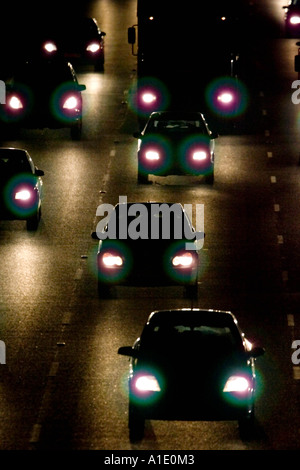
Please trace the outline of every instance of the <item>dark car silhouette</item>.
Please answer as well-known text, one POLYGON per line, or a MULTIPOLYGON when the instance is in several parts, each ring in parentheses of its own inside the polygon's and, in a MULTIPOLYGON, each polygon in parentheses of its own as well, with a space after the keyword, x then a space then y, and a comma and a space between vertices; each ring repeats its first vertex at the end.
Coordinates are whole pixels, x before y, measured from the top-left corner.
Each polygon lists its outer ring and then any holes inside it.
POLYGON ((2 125, 2 133, 5 128, 10 129, 23 128, 39 129, 48 128, 52 129, 61 128, 70 128, 72 139, 77 140, 81 138, 82 126, 82 99, 81 92, 87 88, 79 83, 73 67, 69 62, 59 59, 48 60, 42 59, 33 59, 20 63, 16 68, 11 79, 7 83, 6 103, 0 107, 0 121, 2 125))
POLYGON ((8 148, 4 147, 0 149, 0 219, 13 220, 27 220, 27 230, 37 230, 41 216, 41 212, 43 196, 43 182, 41 177, 45 174, 35 166, 27 150, 16 148, 8 148))
POLYGON ((241 331, 234 315, 229 311, 182 308, 184 309, 156 311, 150 315, 140 336, 133 345, 119 348, 118 353, 131 358, 129 376, 129 428, 131 440, 143 438, 145 419, 170 420, 202 420, 206 421, 227 420, 238 420, 241 433, 245 435, 253 430, 254 418, 254 402, 256 385, 255 358, 264 353, 262 348, 253 346, 245 337, 241 331))

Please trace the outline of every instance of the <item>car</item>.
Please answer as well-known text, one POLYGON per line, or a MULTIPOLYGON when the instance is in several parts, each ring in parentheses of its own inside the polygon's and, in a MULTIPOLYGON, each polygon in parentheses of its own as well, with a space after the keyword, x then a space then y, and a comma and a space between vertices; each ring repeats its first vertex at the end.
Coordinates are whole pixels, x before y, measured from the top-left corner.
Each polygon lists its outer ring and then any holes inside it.
POLYGON ((286 5, 282 7, 285 11, 284 18, 285 36, 287 37, 296 38, 300 37, 300 1, 298 0, 291 0, 288 5, 286 5))
POLYGON ((39 37, 40 53, 45 56, 60 55, 69 60, 74 64, 83 65, 83 64, 92 65, 96 71, 103 71, 105 59, 104 44, 104 38, 107 34, 100 29, 99 25, 96 18, 81 16, 68 16, 67 18, 63 17, 58 17, 52 18, 43 25, 43 29, 39 37))
POLYGON ((230 311, 194 308, 181 308, 183 309, 157 310, 151 313, 140 335, 131 346, 123 346, 118 349, 118 354, 131 358, 128 380, 129 404, 128 424, 130 440, 141 440, 144 435, 145 420, 158 420, 227 421, 238 420, 241 436, 250 436, 254 429, 254 407, 256 384, 255 359, 265 353, 264 349, 250 343, 241 330, 235 316, 230 311))
POLYGON ((31 157, 27 150, 18 148, 2 147, 0 149, 0 218, 3 220, 26 220, 28 230, 36 230, 40 222, 43 196, 43 181, 41 177, 44 175, 44 171, 39 169, 35 166, 31 157))
POLYGON ((79 83, 74 69, 71 63, 60 59, 33 59, 18 64, 11 78, 6 85, 6 103, 0 107, 0 121, 2 125, 2 131, 23 128, 40 129, 49 128, 53 129, 62 128, 70 128, 71 138, 78 141, 81 137, 82 127, 82 97, 81 92, 85 90, 86 86, 79 83))
POLYGON ((161 111, 156 111, 151 113, 142 132, 135 132, 133 137, 138 138, 138 149, 137 153, 138 165, 138 183, 147 183, 150 174, 159 176, 178 175, 204 175, 206 182, 210 184, 214 183, 214 162, 215 140, 218 135, 210 130, 203 114, 199 112, 161 111))
POLYGON ((203 242, 204 232, 196 232, 183 206, 178 203, 163 203, 151 201, 134 203, 134 202, 120 202, 111 208, 110 214, 99 222, 96 232, 92 232, 92 238, 99 239, 96 261, 96 268, 99 296, 104 297, 111 295, 113 286, 125 285, 134 286, 165 286, 180 285, 185 287, 185 292, 188 296, 196 297, 198 290, 198 271, 199 251, 203 242))

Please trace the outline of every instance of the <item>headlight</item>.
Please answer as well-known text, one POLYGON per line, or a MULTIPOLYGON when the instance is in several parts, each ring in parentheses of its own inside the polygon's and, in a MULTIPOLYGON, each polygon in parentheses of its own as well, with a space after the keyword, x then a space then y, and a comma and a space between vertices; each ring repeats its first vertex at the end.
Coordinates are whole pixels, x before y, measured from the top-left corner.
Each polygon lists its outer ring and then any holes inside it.
POLYGON ((31 197, 31 192, 29 190, 23 189, 24 190, 17 191, 15 194, 15 200, 28 201, 31 197))
POLYGON ((161 389, 157 380, 155 376, 151 375, 141 375, 136 379, 135 384, 135 388, 140 392, 159 392, 162 390, 161 389))
POLYGON ((64 109, 68 109, 70 110, 75 109, 78 105, 78 101, 77 97, 73 96, 69 96, 64 102, 63 107, 64 109))
POLYGON ((87 46, 86 50, 89 52, 96 53, 100 48, 100 47, 99 43, 91 43, 87 46))
POLYGON ((46 42, 43 47, 47 52, 51 53, 57 51, 57 48, 54 42, 46 42))
POLYGON ((107 252, 105 253, 104 253, 102 257, 102 261, 105 266, 106 267, 110 268, 111 267, 119 267, 123 265, 123 261, 121 257, 121 256, 107 252))
POLYGON ((207 153, 204 151, 195 151, 194 153, 193 151, 192 159, 195 161, 202 161, 207 159, 207 153))
POLYGON ((297 25, 300 24, 300 16, 296 15, 295 16, 291 16, 289 21, 291 21, 289 22, 293 25, 297 25))
POLYGON ((186 253, 179 254, 173 257, 172 262, 173 266, 176 267, 190 267, 193 263, 194 261, 193 256, 190 252, 186 253))
POLYGON ((15 95, 14 95, 12 96, 11 96, 8 102, 9 106, 13 109, 16 110, 21 109, 23 108, 23 104, 21 100, 15 95))
POLYGON ((244 377, 242 376, 232 376, 230 377, 229 377, 224 387, 223 392, 239 392, 241 393, 247 391, 250 387, 249 381, 244 377))
POLYGON ((160 159, 160 156, 158 152, 153 150, 148 150, 147 152, 146 150, 145 157, 147 160, 156 161, 160 159))

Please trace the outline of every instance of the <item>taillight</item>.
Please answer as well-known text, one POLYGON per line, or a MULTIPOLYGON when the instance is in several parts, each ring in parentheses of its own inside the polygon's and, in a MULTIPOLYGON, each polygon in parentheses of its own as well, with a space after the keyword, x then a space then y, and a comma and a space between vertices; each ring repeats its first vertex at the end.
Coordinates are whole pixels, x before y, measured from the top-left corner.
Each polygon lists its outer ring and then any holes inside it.
POLYGON ((53 53, 57 51, 57 47, 55 43, 51 41, 47 41, 49 42, 44 43, 43 48, 46 52, 51 53, 53 53))
POLYGON ((172 259, 172 265, 177 268, 189 268, 193 266, 194 264, 194 257, 192 253, 188 252, 183 252, 175 255, 172 259))
POLYGON ((123 265, 123 261, 122 257, 116 254, 108 252, 105 252, 102 257, 102 261, 103 265, 107 268, 111 268, 120 267, 123 265))
POLYGON ((77 97, 73 95, 70 96, 64 99, 63 104, 63 109, 72 110, 76 109, 78 106, 79 102, 77 97))
POLYGON ((100 44, 96 42, 93 42, 87 45, 89 46, 86 47, 86 51, 93 53, 93 54, 99 51, 100 47, 100 44))
POLYGON ((9 98, 8 102, 8 106, 12 109, 14 110, 18 110, 23 109, 24 106, 20 98, 17 95, 13 95, 9 98))

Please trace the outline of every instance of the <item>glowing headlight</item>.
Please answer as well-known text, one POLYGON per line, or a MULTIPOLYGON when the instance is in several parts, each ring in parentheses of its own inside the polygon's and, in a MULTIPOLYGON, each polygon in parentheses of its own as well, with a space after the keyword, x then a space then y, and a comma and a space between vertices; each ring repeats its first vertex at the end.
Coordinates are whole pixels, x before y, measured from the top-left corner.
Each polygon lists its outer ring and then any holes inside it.
POLYGON ((138 377, 135 383, 135 387, 138 391, 143 392, 157 392, 161 391, 161 389, 157 380, 155 376, 151 375, 145 375, 138 377))
POLYGON ((29 190, 24 190, 26 189, 18 191, 15 194, 15 200, 19 200, 26 201, 30 199, 31 198, 31 194, 29 190))
POLYGON ((224 387, 223 392, 244 392, 248 390, 249 388, 249 384, 248 380, 244 377, 240 376, 231 376, 227 381, 224 387))
POLYGON ((206 159, 207 157, 207 153, 204 151, 195 151, 192 156, 192 159, 195 161, 202 161, 206 159))
POLYGON ((44 47, 45 50, 50 53, 57 51, 57 47, 56 47, 55 43, 51 42, 46 42, 43 47, 44 47))
POLYGON ((172 260, 172 263, 174 267, 179 267, 177 266, 186 267, 190 267, 193 263, 193 257, 191 253, 183 253, 185 254, 180 254, 175 256, 172 260))
POLYGON ((123 266, 123 261, 121 257, 120 256, 109 253, 104 253, 102 258, 103 264, 107 267, 123 266))
POLYGON ((23 107, 23 105, 21 101, 18 97, 14 95, 15 96, 11 96, 11 98, 9 100, 9 106, 13 109, 17 110, 18 109, 22 109, 23 107))
POLYGON ((300 24, 300 16, 296 15, 298 16, 293 16, 290 18, 290 22, 292 25, 296 25, 300 24))
POLYGON ((233 97, 232 93, 228 92, 223 92, 225 93, 220 94, 217 99, 222 103, 225 104, 229 104, 233 101, 233 97))
POLYGON ((153 93, 147 92, 142 95, 142 101, 146 104, 151 104, 156 101, 156 97, 153 93))
POLYGON ((74 96, 70 96, 64 101, 63 108, 66 109, 70 109, 68 110, 75 109, 77 107, 78 103, 78 99, 74 96))
POLYGON ((160 158, 159 154, 158 152, 153 150, 150 150, 145 153, 145 158, 148 160, 159 160, 160 158))
POLYGON ((86 50, 89 52, 95 53, 96 52, 100 49, 100 45, 97 43, 91 43, 87 46, 86 50))

